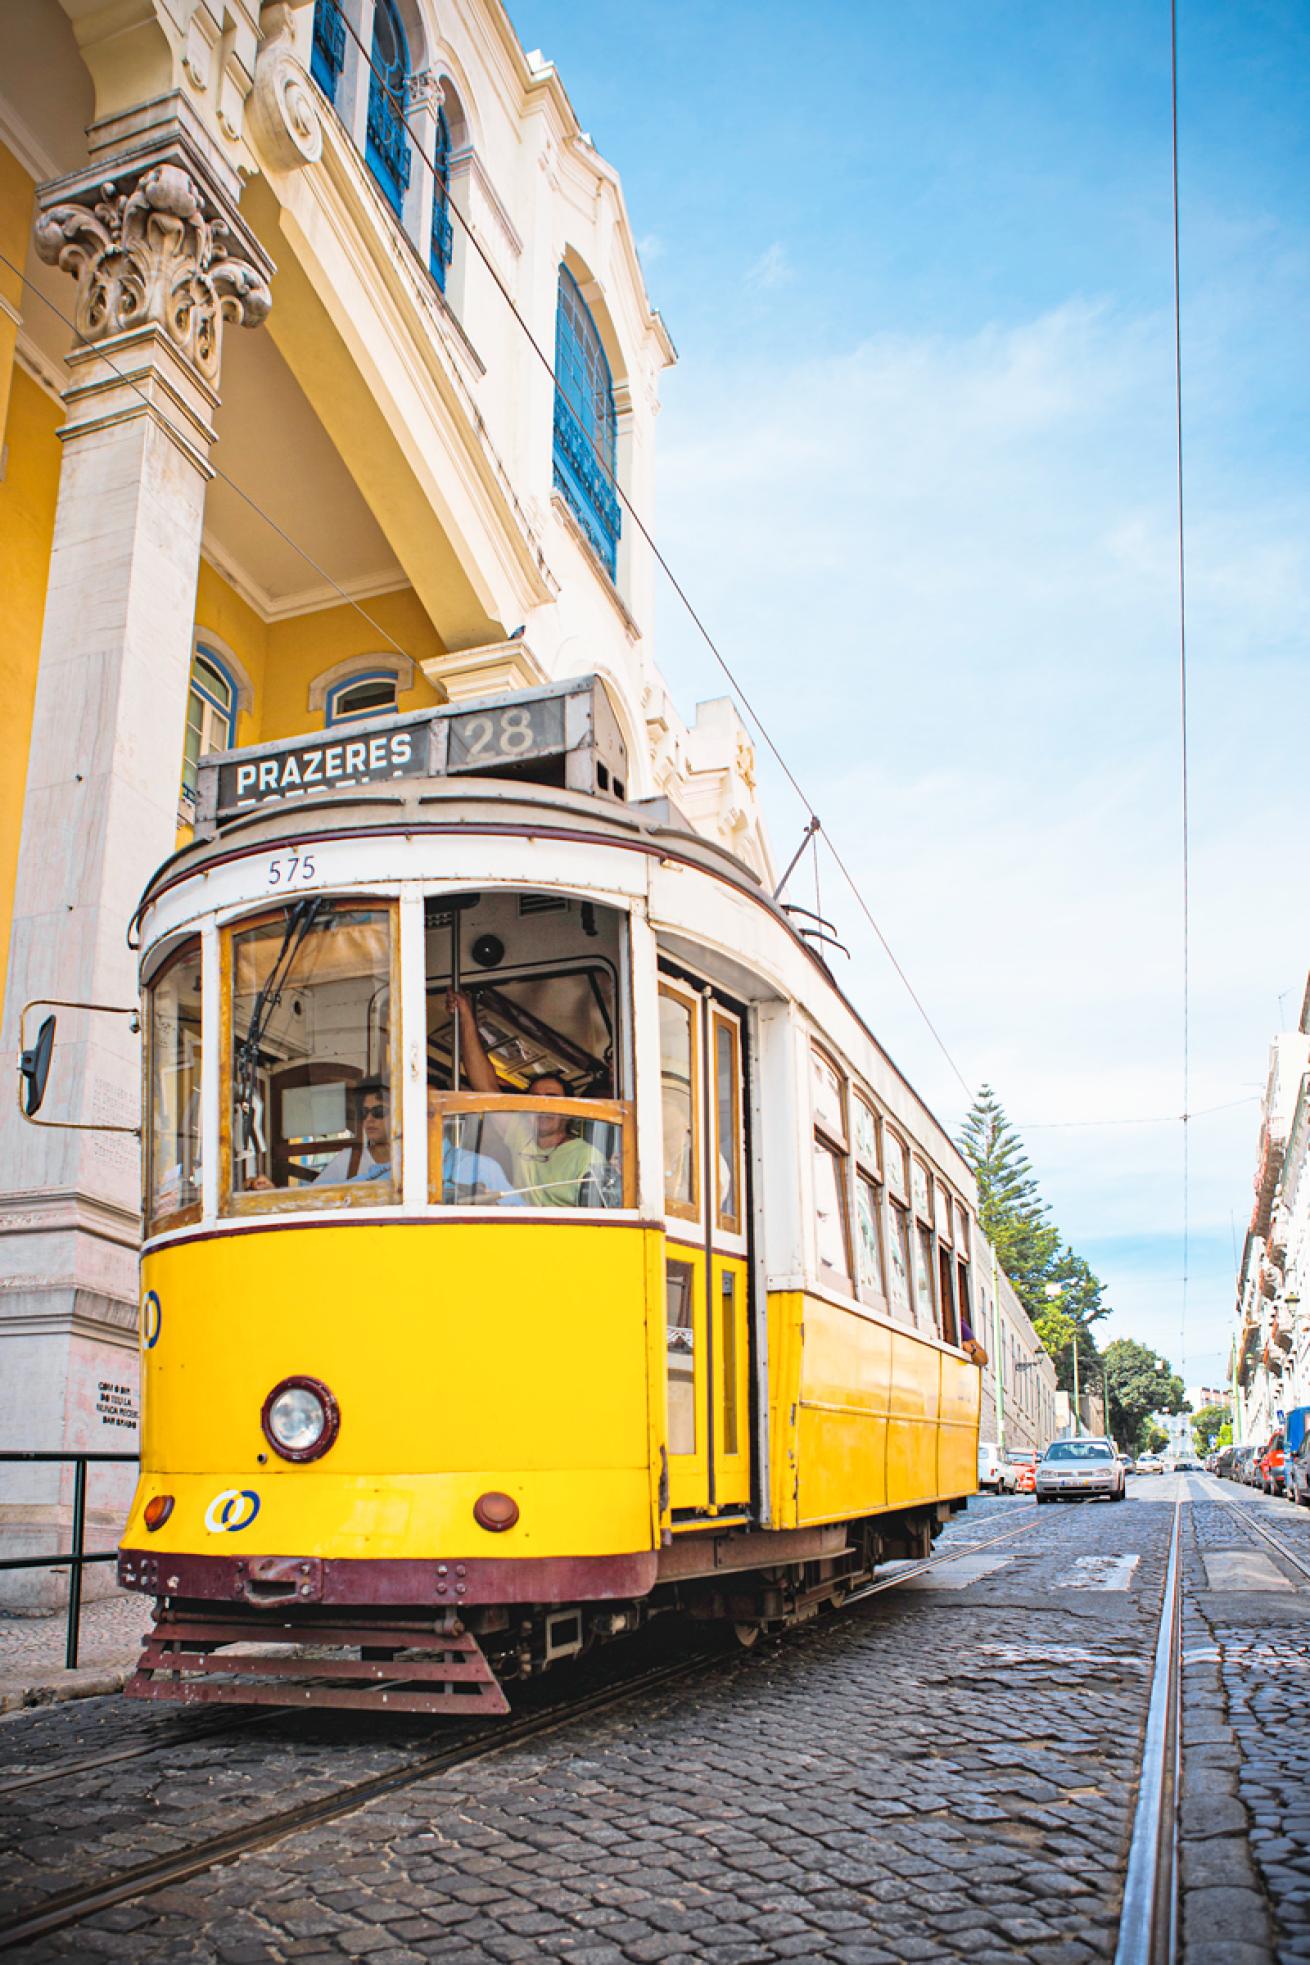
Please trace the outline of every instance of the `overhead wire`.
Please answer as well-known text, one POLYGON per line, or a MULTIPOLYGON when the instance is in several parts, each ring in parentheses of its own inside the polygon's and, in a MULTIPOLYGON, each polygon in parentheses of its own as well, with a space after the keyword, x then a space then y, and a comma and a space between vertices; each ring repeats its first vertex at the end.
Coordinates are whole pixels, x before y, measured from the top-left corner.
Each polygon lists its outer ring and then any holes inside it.
POLYGON ((1190 1251, 1190 841, 1190 809, 1184 495, 1183 406, 1181 331, 1179 127, 1178 108, 1178 43, 1177 0, 1170 0, 1171 71, 1173 284, 1176 483, 1179 707, 1180 753, 1182 913, 1182 1223, 1181 1358, 1185 1364, 1188 1330, 1190 1251))
MULTIPOLYGON (((819 815, 747 692, 626 491, 618 482, 594 435, 578 426, 593 452, 599 467, 742 706, 811 821, 819 815)), ((851 872, 825 829, 825 843, 842 877, 934 1041, 966 1095, 971 1100, 974 1091, 939 1032, 851 872)), ((540 343, 464 213, 451 201, 446 210, 458 221, 467 240, 488 273, 536 357, 557 390, 560 385, 553 361, 540 343)), ((430 156, 409 118, 403 96, 398 95, 370 53, 356 27, 337 6, 338 17, 414 145, 415 150, 436 185, 438 178, 435 156, 430 156)), ((817 877, 818 844, 816 827, 815 860, 817 877)))

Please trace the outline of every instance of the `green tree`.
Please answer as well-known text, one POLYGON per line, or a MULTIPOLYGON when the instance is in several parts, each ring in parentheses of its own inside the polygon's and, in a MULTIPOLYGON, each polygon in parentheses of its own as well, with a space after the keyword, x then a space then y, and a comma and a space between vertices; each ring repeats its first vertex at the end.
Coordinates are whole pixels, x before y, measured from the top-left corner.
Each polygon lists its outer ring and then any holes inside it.
POLYGON ((978 1190, 980 1225, 1033 1322, 1048 1305, 1043 1285, 1051 1278, 1062 1247, 1059 1233, 1047 1220, 1047 1211, 1022 1144, 990 1086, 984 1085, 961 1128, 960 1147, 975 1176, 978 1190))
POLYGON ((1168 1437, 1149 1425, 1152 1413, 1178 1413, 1186 1409, 1184 1386, 1167 1361, 1150 1348, 1130 1339, 1116 1339, 1107 1345, 1102 1358, 1110 1397, 1110 1427, 1115 1437, 1134 1451, 1159 1450, 1149 1442, 1153 1434, 1159 1434, 1162 1444, 1168 1445, 1168 1437))
POLYGON ((1153 1423, 1145 1422, 1142 1433, 1134 1450, 1139 1453, 1147 1452, 1158 1454, 1169 1445, 1169 1436, 1167 1432, 1153 1423))
POLYGON ((1032 1320, 1039 1340, 1052 1359, 1057 1361, 1071 1349, 1077 1328, 1076 1324, 1055 1298, 1032 1320))
POLYGON ((1220 1405, 1209 1405, 1201 1408, 1192 1415, 1191 1428, 1196 1451, 1199 1455, 1204 1456, 1214 1451, 1221 1442, 1220 1436, 1228 1421, 1227 1409, 1220 1405))

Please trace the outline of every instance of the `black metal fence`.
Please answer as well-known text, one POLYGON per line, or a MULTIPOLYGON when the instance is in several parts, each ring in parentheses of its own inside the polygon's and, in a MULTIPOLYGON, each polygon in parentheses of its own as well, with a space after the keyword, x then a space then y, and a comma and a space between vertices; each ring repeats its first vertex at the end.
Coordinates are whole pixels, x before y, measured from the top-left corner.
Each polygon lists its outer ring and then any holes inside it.
POLYGON ((0 1451, 0 1463, 41 1463, 72 1464, 74 1468, 72 1550, 67 1553, 0 1560, 0 1570, 70 1568, 67 1616, 65 1665, 70 1671, 78 1665, 82 1592, 82 1571, 85 1564, 115 1561, 117 1550, 86 1552, 85 1545, 87 1470, 89 1463, 122 1463, 136 1465, 140 1456, 136 1453, 101 1451, 0 1451))

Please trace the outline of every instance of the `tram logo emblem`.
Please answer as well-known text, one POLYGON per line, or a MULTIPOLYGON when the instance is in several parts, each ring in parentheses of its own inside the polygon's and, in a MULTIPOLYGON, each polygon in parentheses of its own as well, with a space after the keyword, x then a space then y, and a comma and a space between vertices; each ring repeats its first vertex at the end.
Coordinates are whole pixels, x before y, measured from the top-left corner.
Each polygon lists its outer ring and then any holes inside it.
POLYGON ((162 1327, 162 1309, 159 1297, 155 1291, 150 1290, 143 1299, 141 1323, 142 1347, 146 1350, 154 1349, 159 1339, 162 1327))
POLYGON ((250 1526, 260 1512, 261 1498, 254 1490, 227 1489, 215 1496, 207 1508, 204 1520, 206 1528, 213 1533, 238 1531, 250 1526))

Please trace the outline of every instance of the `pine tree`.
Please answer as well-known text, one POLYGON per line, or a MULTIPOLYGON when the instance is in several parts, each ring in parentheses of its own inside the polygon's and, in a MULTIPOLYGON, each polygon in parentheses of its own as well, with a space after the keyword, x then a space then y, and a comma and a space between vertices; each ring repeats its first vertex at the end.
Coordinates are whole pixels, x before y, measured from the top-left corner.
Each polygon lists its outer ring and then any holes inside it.
MULTIPOLYGON (((983 1086, 963 1125, 960 1148, 975 1176, 979 1200, 979 1221, 1026 1310, 1034 1321, 1051 1306, 1044 1284, 1060 1279, 1056 1273, 1061 1253, 1061 1236, 1047 1219, 1047 1211, 1022 1144, 990 1086, 983 1086)), ((1076 1315, 1072 1304, 1065 1307, 1076 1315)))

